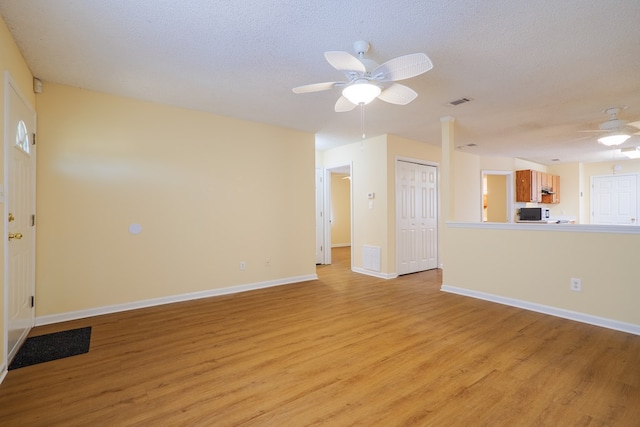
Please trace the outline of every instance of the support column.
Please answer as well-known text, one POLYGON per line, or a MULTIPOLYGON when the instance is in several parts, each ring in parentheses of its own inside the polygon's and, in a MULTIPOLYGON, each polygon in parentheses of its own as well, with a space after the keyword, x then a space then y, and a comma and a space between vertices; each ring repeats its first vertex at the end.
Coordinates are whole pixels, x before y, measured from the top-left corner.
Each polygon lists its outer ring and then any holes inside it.
POLYGON ((441 141, 442 147, 442 161, 441 184, 442 192, 441 196, 442 212, 445 221, 451 221, 455 219, 455 212, 453 190, 453 174, 454 170, 453 163, 453 157, 455 145, 454 142, 454 130, 455 118, 450 116, 441 117, 441 127, 442 137, 441 141))

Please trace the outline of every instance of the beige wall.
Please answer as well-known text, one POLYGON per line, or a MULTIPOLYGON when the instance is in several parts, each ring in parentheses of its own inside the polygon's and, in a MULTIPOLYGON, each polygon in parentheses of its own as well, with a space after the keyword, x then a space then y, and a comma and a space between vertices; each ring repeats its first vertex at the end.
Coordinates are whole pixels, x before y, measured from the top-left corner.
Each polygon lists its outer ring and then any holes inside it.
POLYGON ((475 155, 459 151, 455 151, 453 157, 453 173, 455 177, 452 187, 454 197, 452 202, 454 215, 452 219, 456 221, 475 222, 481 222, 482 218, 482 178, 480 168, 480 157, 475 155))
POLYGON ((515 170, 516 159, 512 158, 494 157, 480 157, 480 167, 482 170, 503 171, 511 171, 515 170))
POLYGON ((584 173, 587 185, 588 186, 590 176, 598 176, 631 173, 640 173, 640 159, 629 159, 621 158, 614 161, 601 162, 597 163, 584 163, 584 173), (614 170, 614 166, 619 166, 618 170, 614 170))
POLYGON ((557 204, 547 205, 550 209, 550 216, 574 216, 576 219, 576 223, 585 223, 581 213, 581 208, 584 198, 584 189, 581 184, 582 165, 579 163, 570 163, 568 164, 553 165, 548 168, 548 173, 560 176, 560 203, 557 204))
POLYGON ((515 170, 529 170, 527 169, 536 170, 542 172, 547 172, 547 167, 544 165, 516 158, 515 160, 514 158, 514 164, 515 170))
POLYGON ((314 138, 312 134, 97 93, 55 84, 45 84, 43 95, 38 96, 39 126, 38 165, 37 316, 43 316, 241 285, 315 275, 314 234, 314 138), (130 235, 128 228, 135 223, 143 226, 140 235, 130 235), (246 272, 239 269, 240 261, 246 262, 246 272))
MULTIPOLYGON (((35 110, 36 107, 35 96, 32 90, 32 82, 33 77, 5 24, 0 16, 0 70, 2 70, 2 84, 0 84, 0 117, 0 131, 4 142, 5 128, 5 107, 7 76, 7 72, 18 87, 21 93, 35 110)), ((5 288, 7 284, 3 279, 3 286, 0 295, 0 331, 4 331, 5 327, 5 288)), ((6 364, 5 355, 6 351, 5 344, 5 339, 0 339, 0 373, 6 364)), ((5 161, 4 156, 5 151, 3 148, 0 152, 0 176, 4 177, 4 165, 5 161)), ((0 245, 0 259, 4 260, 5 256, 5 244, 0 245)), ((0 232, 0 236, 3 242, 7 242, 4 226, 0 232)), ((4 262, 0 262, 0 277, 5 277, 4 266, 4 262)), ((5 213, 5 209, 3 204, 2 208, 3 216, 5 213)))
POLYGON ((350 185, 349 174, 341 174, 331 173, 331 242, 332 246, 349 246, 351 243, 351 228, 350 185))
POLYGON ((499 230, 488 228, 478 228, 472 229, 447 227, 445 248, 447 261, 443 275, 443 284, 465 289, 614 320, 640 326, 640 311, 637 306, 640 296, 640 289, 635 265, 640 241, 640 235, 599 233, 586 233, 516 230, 499 230), (583 292, 570 291, 570 278, 581 278, 583 292))

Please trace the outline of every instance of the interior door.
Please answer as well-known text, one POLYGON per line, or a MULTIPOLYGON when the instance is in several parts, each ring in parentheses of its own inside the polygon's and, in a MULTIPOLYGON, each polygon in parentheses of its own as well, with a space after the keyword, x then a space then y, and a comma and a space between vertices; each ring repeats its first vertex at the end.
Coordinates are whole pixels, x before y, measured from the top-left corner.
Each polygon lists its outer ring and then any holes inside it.
POLYGON ((591 195, 592 207, 591 224, 598 224, 623 225, 638 225, 638 174, 629 174, 627 175, 619 175, 592 177, 591 182, 592 191, 591 195))
POLYGON ((405 274, 437 268, 437 167, 403 161, 397 161, 397 168, 397 233, 398 274, 405 274))
POLYGON ((7 259, 7 321, 7 361, 11 361, 34 323, 34 309, 33 305, 35 269, 35 235, 34 231, 35 219, 35 148, 33 137, 35 130, 35 113, 9 79, 7 84, 8 104, 5 120, 8 138, 5 142, 7 157, 8 177, 6 189, 7 202, 5 206, 6 223, 5 228, 7 259))

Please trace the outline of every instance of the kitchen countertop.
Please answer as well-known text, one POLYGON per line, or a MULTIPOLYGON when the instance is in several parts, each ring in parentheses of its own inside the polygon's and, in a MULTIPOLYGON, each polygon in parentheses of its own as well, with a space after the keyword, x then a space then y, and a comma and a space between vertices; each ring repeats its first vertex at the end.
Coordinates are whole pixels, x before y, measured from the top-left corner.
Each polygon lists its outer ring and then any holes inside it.
POLYGON ((635 234, 640 235, 640 225, 598 225, 586 224, 564 223, 549 224, 545 222, 514 222, 510 223, 480 222, 468 222, 446 221, 447 227, 458 228, 493 229, 500 230, 525 230, 533 232, 554 232, 595 233, 626 234, 635 234), (551 228, 546 225, 553 225, 551 228))
POLYGON ((575 224, 575 221, 568 220, 552 219, 548 219, 550 220, 533 221, 521 220, 515 221, 518 223, 540 224, 575 224))

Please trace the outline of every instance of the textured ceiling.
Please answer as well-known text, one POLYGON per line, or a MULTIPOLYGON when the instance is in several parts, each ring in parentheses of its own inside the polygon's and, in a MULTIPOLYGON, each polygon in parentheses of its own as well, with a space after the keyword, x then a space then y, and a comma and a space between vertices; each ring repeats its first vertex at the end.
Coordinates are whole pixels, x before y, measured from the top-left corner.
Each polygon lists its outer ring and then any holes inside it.
MULTIPOLYGON (((640 120, 640 0, 542 0, 534 1, 492 0, 369 0, 365 1, 269 0, 140 0, 0 0, 0 11, 34 74, 45 82, 55 82, 88 89, 283 126, 316 133, 318 149, 360 140, 360 115, 358 109, 343 114, 332 110, 339 90, 297 95, 290 90, 295 86, 344 78, 324 60, 323 51, 335 50, 352 51, 353 42, 362 39, 372 43, 368 57, 380 63, 401 55, 423 51, 434 61, 433 71, 402 82, 418 92, 418 98, 407 106, 396 106, 377 100, 365 107, 365 129, 368 137, 388 133, 432 144, 440 144, 440 117, 456 117, 456 145, 476 154, 518 157, 549 165, 554 157, 563 162, 609 160, 620 154, 597 143, 595 134, 578 131, 595 128, 608 117, 601 111, 610 106, 628 106, 619 117, 631 121, 640 120), (447 102, 466 96, 473 101, 452 108, 447 102)), ((640 136, 633 136, 624 146, 640 145, 640 136)))

